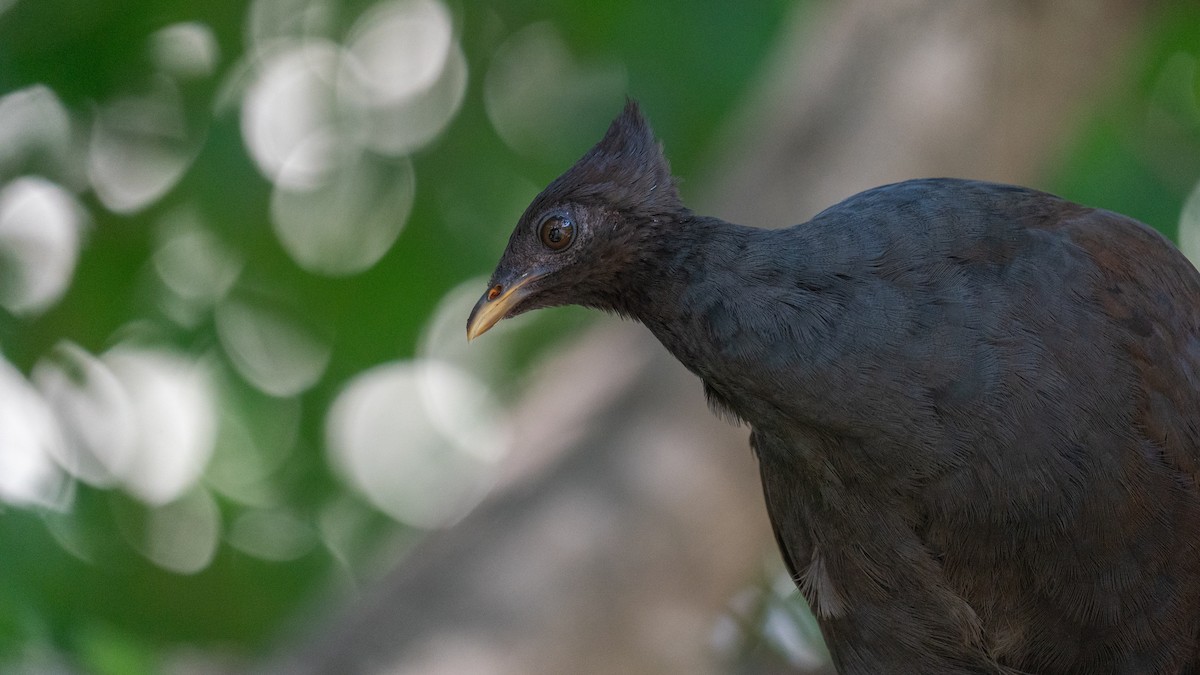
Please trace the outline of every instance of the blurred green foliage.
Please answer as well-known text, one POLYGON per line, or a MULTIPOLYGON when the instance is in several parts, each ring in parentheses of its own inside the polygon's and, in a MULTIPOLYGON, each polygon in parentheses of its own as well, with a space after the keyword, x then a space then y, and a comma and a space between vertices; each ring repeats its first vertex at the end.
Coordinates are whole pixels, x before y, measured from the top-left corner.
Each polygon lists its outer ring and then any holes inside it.
POLYGON ((1129 81, 1115 82, 1110 96, 1103 98, 1098 110, 1087 118, 1049 182, 1050 189, 1074 201, 1131 215, 1176 239, 1182 204, 1200 176, 1200 5, 1189 2, 1167 3, 1153 18, 1135 50, 1127 72, 1129 81))
MULTIPOLYGON (((377 512, 332 474, 323 448, 325 413, 344 381, 374 364, 414 356, 435 306, 459 281, 488 272, 523 206, 541 186, 584 151, 629 94, 643 101, 682 175, 693 175, 718 127, 754 76, 792 2, 771 0, 750 13, 738 4, 671 2, 548 3, 521 1, 452 2, 449 7, 470 75, 464 101, 446 131, 411 157, 417 182, 415 203, 401 236, 379 262, 360 274, 336 278, 309 273, 293 262, 271 229, 269 205, 272 183, 257 170, 244 142, 239 101, 251 63, 247 23, 255 3, 227 0, 198 3, 173 0, 18 0, 0 12, 0 95, 38 84, 50 88, 70 112, 76 153, 85 153, 98 110, 113 100, 152 91, 160 77, 149 48, 153 33, 178 22, 201 22, 212 32, 219 56, 211 76, 179 80, 185 135, 198 140, 195 158, 168 192, 132 213, 113 213, 76 168, 34 153, 0 179, 39 173, 75 192, 91 220, 70 287, 63 298, 39 316, 19 316, 0 311, 0 353, 26 375, 64 339, 95 355, 124 340, 176 348, 187 354, 221 353, 212 315, 181 323, 166 312, 151 260, 173 215, 191 212, 244 263, 232 295, 296 313, 332 345, 329 367, 314 387, 295 397, 276 399, 241 381, 225 356, 219 359, 221 406, 242 421, 256 443, 281 443, 280 420, 299 412, 299 431, 283 465, 264 479, 262 502, 291 511, 313 527, 330 508, 353 514, 336 553, 321 541, 305 555, 286 561, 262 560, 221 542, 211 562, 194 575, 169 572, 144 557, 131 545, 150 514, 144 505, 121 491, 77 484, 69 514, 7 507, 0 522, 0 663, 58 662, 96 673, 156 672, 183 647, 247 657, 279 637, 285 623, 344 582, 377 566, 415 532, 377 512), (514 151, 497 135, 485 111, 484 77, 497 50, 509 37, 538 22, 551 22, 578 68, 606 68, 624 78, 626 91, 612 91, 571 119, 569 143, 546 128, 546 151, 531 155, 514 151)), ((535 354, 585 321, 582 313, 564 311, 529 321, 504 372, 515 375, 535 354)), ((354 0, 340 3, 291 2, 297 13, 321 7, 315 35, 339 41, 373 2, 354 0)), ((214 492, 223 529, 249 506, 214 492)), ((574 91, 547 91, 543 100, 570 106, 574 91)), ((501 396, 516 392, 520 379, 493 380, 501 396)))

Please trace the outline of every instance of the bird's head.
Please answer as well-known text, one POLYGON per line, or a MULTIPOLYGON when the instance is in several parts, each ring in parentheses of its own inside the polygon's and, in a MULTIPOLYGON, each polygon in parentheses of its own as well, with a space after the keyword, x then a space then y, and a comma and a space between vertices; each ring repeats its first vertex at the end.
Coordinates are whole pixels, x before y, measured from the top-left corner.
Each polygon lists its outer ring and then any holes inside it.
POLYGON ((537 308, 573 304, 612 310, 621 308, 621 298, 635 279, 638 267, 654 254, 653 243, 662 240, 662 229, 686 216, 661 146, 633 100, 612 123, 602 140, 536 197, 520 219, 482 297, 472 311, 467 324, 468 340, 481 335, 501 320, 537 308))

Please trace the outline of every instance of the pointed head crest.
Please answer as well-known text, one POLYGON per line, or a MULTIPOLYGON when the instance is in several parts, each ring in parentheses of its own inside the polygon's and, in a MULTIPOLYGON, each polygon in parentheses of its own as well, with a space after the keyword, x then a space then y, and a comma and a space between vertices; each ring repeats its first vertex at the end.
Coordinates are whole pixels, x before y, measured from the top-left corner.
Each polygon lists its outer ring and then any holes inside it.
POLYGON ((631 315, 631 303, 651 282, 656 264, 664 252, 674 254, 689 237, 678 235, 692 215, 681 203, 663 151, 635 102, 630 100, 599 143, 537 196, 520 218, 484 293, 468 318, 468 339, 480 335, 501 320, 536 308, 576 303, 631 315))
POLYGON ((669 165, 661 146, 634 100, 628 99, 624 110, 610 125, 604 137, 575 164, 546 188, 531 208, 557 201, 571 201, 606 204, 619 210, 649 217, 672 214, 683 210, 669 165))

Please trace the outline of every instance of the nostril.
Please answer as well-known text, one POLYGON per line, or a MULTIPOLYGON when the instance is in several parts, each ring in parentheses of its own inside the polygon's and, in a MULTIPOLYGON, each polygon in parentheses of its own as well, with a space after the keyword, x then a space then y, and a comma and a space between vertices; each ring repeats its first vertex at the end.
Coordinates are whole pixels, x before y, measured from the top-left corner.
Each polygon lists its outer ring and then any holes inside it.
POLYGON ((498 284, 489 289, 487 294, 487 298, 490 302, 500 295, 503 289, 502 285, 498 284))

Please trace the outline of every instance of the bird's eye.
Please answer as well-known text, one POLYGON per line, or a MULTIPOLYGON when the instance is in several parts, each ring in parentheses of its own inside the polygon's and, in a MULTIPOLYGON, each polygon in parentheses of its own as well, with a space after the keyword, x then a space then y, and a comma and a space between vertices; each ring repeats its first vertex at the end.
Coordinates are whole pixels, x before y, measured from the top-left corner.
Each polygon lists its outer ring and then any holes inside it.
POLYGON ((554 216, 548 218, 541 223, 539 236, 543 245, 552 250, 557 251, 565 249, 572 241, 574 230, 573 224, 565 218, 554 216))

